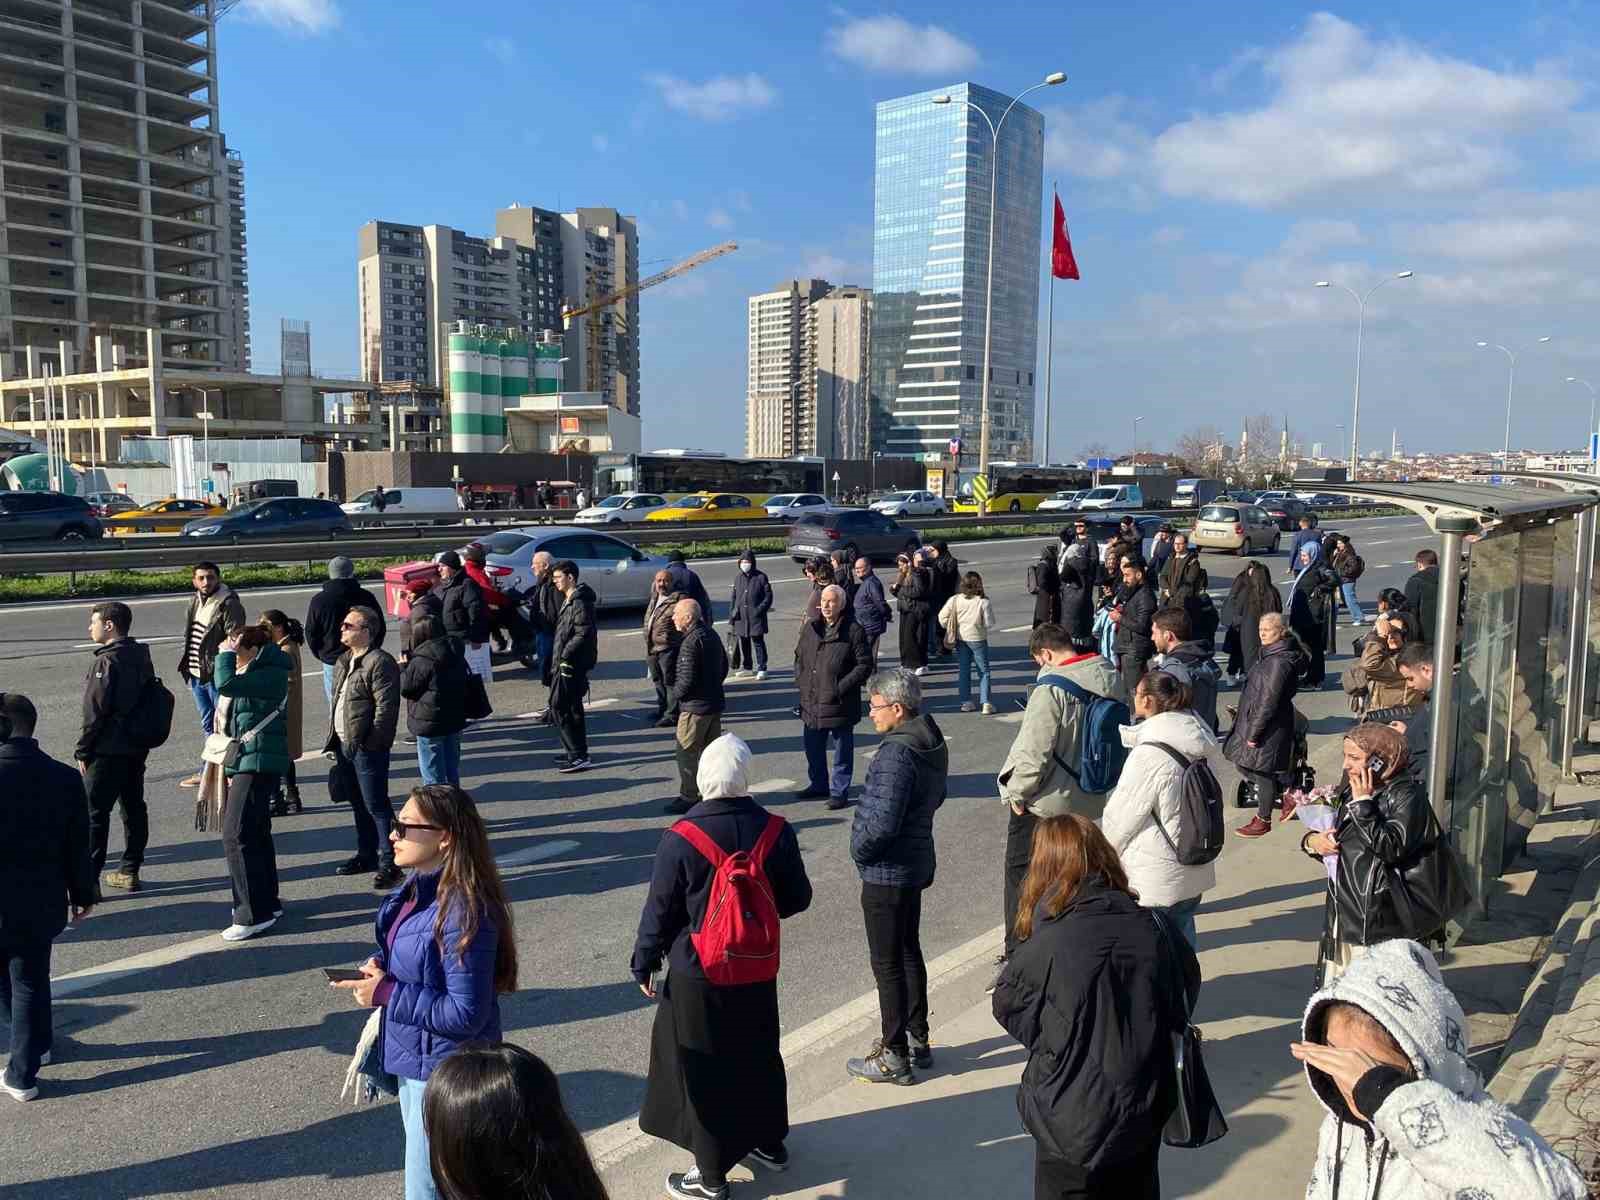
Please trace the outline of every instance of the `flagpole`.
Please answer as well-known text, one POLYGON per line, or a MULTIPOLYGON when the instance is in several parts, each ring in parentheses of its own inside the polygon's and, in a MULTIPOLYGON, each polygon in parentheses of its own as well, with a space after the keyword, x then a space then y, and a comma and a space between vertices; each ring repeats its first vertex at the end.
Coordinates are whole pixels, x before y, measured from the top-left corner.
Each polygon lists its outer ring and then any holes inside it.
POLYGON ((1040 464, 1048 466, 1051 446, 1051 424, 1053 369, 1053 304, 1055 279, 1053 271, 1050 276, 1047 327, 1047 356, 1044 451, 1040 464))

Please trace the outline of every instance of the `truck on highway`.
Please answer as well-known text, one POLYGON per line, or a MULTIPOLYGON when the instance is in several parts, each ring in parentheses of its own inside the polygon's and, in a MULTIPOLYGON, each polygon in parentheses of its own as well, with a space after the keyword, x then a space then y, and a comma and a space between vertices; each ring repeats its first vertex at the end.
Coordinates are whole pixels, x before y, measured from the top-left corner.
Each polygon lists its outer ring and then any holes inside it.
POLYGON ((1223 482, 1217 479, 1205 478, 1179 478, 1176 483, 1171 504, 1173 508, 1186 508, 1197 509, 1209 504, 1225 490, 1223 482))

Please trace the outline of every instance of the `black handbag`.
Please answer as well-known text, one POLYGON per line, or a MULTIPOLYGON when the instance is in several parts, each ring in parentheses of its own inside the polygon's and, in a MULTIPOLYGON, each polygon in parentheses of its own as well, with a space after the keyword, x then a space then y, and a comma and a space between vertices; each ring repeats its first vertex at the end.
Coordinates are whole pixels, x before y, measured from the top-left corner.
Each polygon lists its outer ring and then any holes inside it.
POLYGON ((1162 1132, 1163 1144, 1178 1148, 1198 1148, 1220 1139, 1228 1133, 1228 1125, 1210 1082, 1202 1055, 1203 1033, 1190 1021, 1198 993, 1199 975, 1194 976, 1192 988, 1184 970, 1176 939, 1181 937, 1162 913, 1152 910, 1151 914, 1163 944, 1170 971, 1175 980, 1182 981, 1184 1007, 1182 1012, 1171 1012, 1173 1056, 1177 1102, 1162 1132))
POLYGON ((492 715, 493 710, 483 677, 469 673, 466 681, 464 714, 468 720, 482 720, 492 715))
POLYGON ((1448 921, 1470 904, 1473 898, 1453 846, 1443 833, 1436 816, 1430 808, 1427 847, 1408 864, 1384 866, 1388 895, 1398 922, 1408 937, 1421 941, 1441 931, 1448 921))

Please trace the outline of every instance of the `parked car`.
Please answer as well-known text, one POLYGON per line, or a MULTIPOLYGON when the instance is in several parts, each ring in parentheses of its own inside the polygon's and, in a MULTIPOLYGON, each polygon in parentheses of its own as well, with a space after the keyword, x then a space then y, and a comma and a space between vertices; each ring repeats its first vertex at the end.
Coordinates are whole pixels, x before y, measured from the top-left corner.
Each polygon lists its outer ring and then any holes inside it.
POLYGON ((1249 490, 1239 489, 1218 495, 1214 501, 1218 503, 1229 503, 1252 504, 1258 503, 1258 493, 1249 490))
POLYGON ((168 498, 119 512, 105 520, 105 527, 115 536, 129 533, 178 532, 188 523, 207 516, 220 517, 228 511, 224 506, 197 499, 168 498))
POLYGON ((914 549, 921 545, 921 536, 917 530, 899 523, 881 513, 868 510, 849 510, 835 513, 812 513, 799 517, 789 529, 787 539, 787 552, 794 561, 802 563, 811 558, 843 549, 850 558, 865 556, 870 559, 891 560, 902 551, 914 549))
POLYGON ((658 494, 634 492, 623 492, 607 497, 599 503, 579 511, 572 520, 578 524, 595 524, 616 525, 642 522, 648 518, 651 512, 667 506, 668 502, 664 496, 658 494))
POLYGON ((485 550, 485 572, 501 591, 528 591, 535 583, 531 561, 536 552, 548 551, 557 562, 569 558, 579 567, 580 579, 595 591, 599 608, 642 607, 647 601, 655 572, 666 566, 666 558, 648 555, 620 538, 598 530, 579 530, 568 527, 534 526, 500 530, 476 540, 485 550))
POLYGON ((1201 509, 1190 535, 1192 543, 1202 550, 1226 550, 1245 555, 1259 549, 1275 553, 1279 548, 1282 532, 1277 520, 1261 507, 1248 504, 1228 504, 1215 502, 1201 509))
POLYGON ((103 526, 86 500, 80 497, 51 492, 0 491, 0 543, 46 540, 70 542, 98 539, 103 536, 103 526))
MULTIPOLYGON (((453 487, 406 487, 383 488, 383 513, 455 513, 463 509, 461 498, 453 487)), ((351 514, 378 513, 376 499, 379 489, 367 489, 339 507, 345 512, 351 514)))
POLYGON ((231 509, 219 516, 207 516, 191 521, 182 528, 182 536, 232 542, 282 536, 294 538, 309 536, 335 537, 352 533, 349 516, 332 500, 297 497, 278 497, 253 502, 231 509))
POLYGON ((1269 500, 1263 498, 1257 505, 1276 521, 1281 530, 1288 531, 1295 527, 1299 517, 1309 512, 1308 506, 1302 501, 1293 497, 1282 497, 1269 500))
POLYGON ((1037 511, 1071 511, 1078 508, 1082 500, 1088 493, 1090 489, 1059 491, 1038 505, 1037 511))
POLYGON ((652 510, 645 519, 650 522, 687 521, 735 521, 767 518, 766 508, 754 504, 750 496, 742 494, 701 492, 684 496, 675 502, 652 510))
MULTIPOLYGON (((1119 529, 1122 517, 1092 513, 1084 513, 1081 518, 1088 527, 1088 531, 1101 548, 1103 564, 1107 552, 1119 529)), ((1147 563, 1150 558, 1156 533, 1167 520, 1158 516, 1134 516, 1134 521, 1141 538, 1141 552, 1147 563)))
POLYGON ((1311 507, 1325 508, 1350 507, 1351 499, 1346 495, 1318 493, 1313 495, 1310 501, 1311 507))
POLYGON ((812 493, 789 493, 773 495, 766 500, 764 508, 767 516, 780 518, 790 522, 805 513, 842 511, 842 507, 831 504, 824 495, 812 493))
POLYGON ((102 518, 139 507, 138 503, 125 493, 117 491, 100 491, 87 494, 84 498, 96 516, 102 518))
POLYGON ((944 499, 927 491, 901 491, 888 493, 880 497, 869 506, 871 510, 890 517, 943 515, 948 511, 944 499))
POLYGON ((1090 489, 1077 500, 1078 510, 1126 510, 1143 508, 1145 502, 1141 486, 1137 484, 1107 485, 1090 489))

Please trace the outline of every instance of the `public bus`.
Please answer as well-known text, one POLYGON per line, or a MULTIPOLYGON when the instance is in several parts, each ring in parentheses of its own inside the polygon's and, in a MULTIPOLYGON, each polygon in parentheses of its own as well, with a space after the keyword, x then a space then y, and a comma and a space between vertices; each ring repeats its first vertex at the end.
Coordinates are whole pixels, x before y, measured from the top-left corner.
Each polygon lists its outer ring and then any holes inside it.
MULTIPOLYGON (((1093 485, 1093 473, 1087 469, 1008 462, 990 462, 988 474, 990 492, 986 509, 988 513, 1036 511, 1040 503, 1060 491, 1088 488, 1093 485)), ((958 471, 956 497, 951 510, 956 513, 977 513, 979 508, 973 493, 973 481, 978 473, 974 468, 958 471)))
POLYGON ((663 494, 670 500, 697 493, 723 492, 745 495, 758 505, 774 494, 802 492, 828 494, 824 460, 819 457, 801 457, 786 459, 734 457, 714 451, 669 449, 650 452, 628 453, 603 452, 596 456, 596 501, 606 496, 631 491, 663 494))

